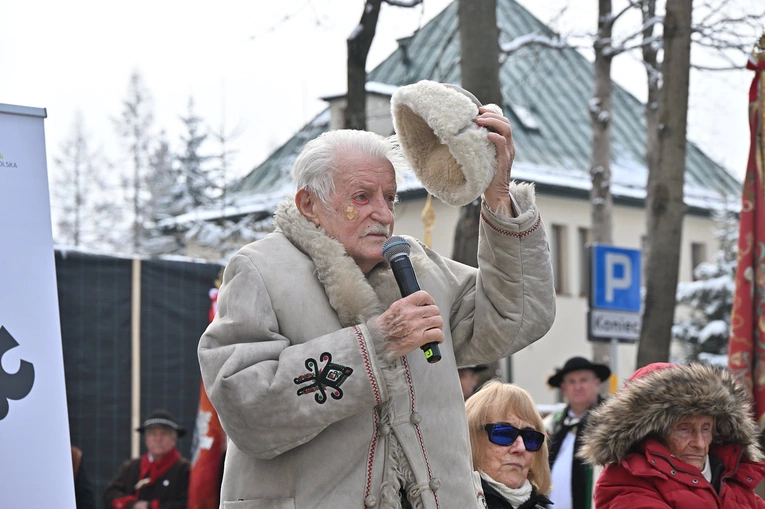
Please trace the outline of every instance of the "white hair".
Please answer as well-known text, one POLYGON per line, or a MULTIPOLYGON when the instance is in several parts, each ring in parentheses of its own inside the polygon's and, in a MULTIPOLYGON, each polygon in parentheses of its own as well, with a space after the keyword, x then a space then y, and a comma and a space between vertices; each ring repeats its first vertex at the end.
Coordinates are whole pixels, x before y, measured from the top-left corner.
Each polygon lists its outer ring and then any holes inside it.
POLYGON ((307 189, 317 196, 325 204, 335 191, 334 179, 337 169, 336 158, 346 155, 367 156, 374 159, 386 159, 392 164, 398 184, 402 172, 408 168, 400 147, 395 136, 386 137, 367 131, 343 129, 327 131, 307 143, 301 151, 294 163, 292 170, 292 180, 297 190, 307 189))

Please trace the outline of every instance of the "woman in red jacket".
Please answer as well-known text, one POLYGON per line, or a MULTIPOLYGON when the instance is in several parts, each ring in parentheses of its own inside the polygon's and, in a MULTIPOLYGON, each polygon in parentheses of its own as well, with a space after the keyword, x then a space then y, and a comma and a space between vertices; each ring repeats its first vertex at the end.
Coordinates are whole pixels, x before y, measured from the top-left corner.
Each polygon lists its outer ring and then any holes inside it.
POLYGON ((752 491, 765 475, 765 464, 758 443, 758 429, 751 416, 747 392, 725 368, 699 364, 683 366, 656 362, 636 371, 620 391, 591 413, 580 456, 590 464, 606 466, 597 482, 594 496, 596 509, 688 509, 711 508, 730 509, 765 508, 765 502, 752 491))

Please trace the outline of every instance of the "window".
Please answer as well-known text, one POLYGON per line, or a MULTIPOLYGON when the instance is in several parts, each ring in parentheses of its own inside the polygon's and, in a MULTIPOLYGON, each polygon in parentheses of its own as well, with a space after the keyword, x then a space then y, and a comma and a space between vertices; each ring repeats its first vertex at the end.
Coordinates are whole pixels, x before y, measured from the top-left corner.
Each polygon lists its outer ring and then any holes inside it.
POLYGON ((590 230, 587 228, 580 228, 578 230, 579 269, 579 295, 583 297, 587 297, 589 292, 590 278, 590 262, 588 248, 590 241, 590 230))
POLYGON ((565 262, 566 258, 566 254, 565 235, 566 227, 559 225, 552 225, 552 230, 550 238, 550 247, 553 271, 554 282, 556 293, 560 294, 565 293, 567 289, 565 284, 566 272, 565 262))
POLYGON ((706 246, 704 243, 700 243, 693 242, 691 245, 691 280, 696 280, 695 270, 699 264, 707 261, 706 254, 706 246))

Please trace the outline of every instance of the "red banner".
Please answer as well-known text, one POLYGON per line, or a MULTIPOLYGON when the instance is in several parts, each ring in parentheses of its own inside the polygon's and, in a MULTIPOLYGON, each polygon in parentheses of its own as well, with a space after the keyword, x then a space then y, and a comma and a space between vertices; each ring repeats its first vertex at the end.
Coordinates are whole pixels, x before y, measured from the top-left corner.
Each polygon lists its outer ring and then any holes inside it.
MULTIPOLYGON (((192 465, 190 473, 187 509, 218 509, 223 467, 223 461, 226 445, 226 435, 222 428, 216 412, 208 398, 203 384, 200 385, 199 407, 194 434, 192 448, 192 465)), ((210 322, 214 318, 217 307, 217 301, 218 289, 210 289, 211 306, 210 311, 210 322)))
POLYGON ((736 377, 747 386, 752 396, 754 416, 762 430, 765 426, 765 204, 763 193, 763 165, 762 106, 763 100, 761 76, 765 68, 765 58, 758 61, 753 58, 746 67, 755 71, 749 97, 750 125, 750 151, 746 175, 744 179, 738 245, 738 261, 736 273, 736 287, 731 317, 731 330, 728 348, 729 367, 736 377))

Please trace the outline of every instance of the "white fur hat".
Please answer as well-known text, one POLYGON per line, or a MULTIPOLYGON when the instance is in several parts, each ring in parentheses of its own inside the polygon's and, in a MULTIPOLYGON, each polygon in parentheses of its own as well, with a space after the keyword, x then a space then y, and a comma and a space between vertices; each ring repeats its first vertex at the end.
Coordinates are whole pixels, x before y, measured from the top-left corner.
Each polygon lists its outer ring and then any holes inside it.
MULTIPOLYGON (((487 129, 479 126, 474 122, 481 104, 470 92, 453 85, 424 80, 400 88, 392 95, 391 102, 393 124, 404 154, 416 175, 427 191, 449 205, 456 206, 466 205, 479 197, 488 186, 496 170, 496 146, 487 139, 487 129)), ((501 108, 488 103, 484 106, 501 114, 501 108)))

